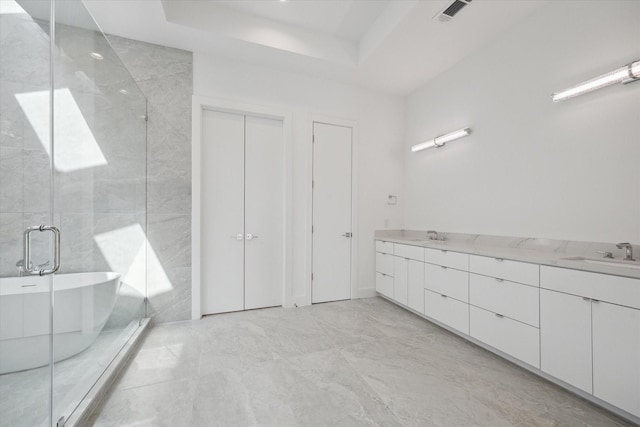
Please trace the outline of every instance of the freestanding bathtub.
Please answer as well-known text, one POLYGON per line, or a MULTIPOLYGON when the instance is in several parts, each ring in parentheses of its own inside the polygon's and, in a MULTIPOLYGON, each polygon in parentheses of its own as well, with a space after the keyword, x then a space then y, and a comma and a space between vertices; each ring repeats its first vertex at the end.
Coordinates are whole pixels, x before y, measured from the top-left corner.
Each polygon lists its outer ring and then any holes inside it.
POLYGON ((0 278, 0 374, 19 371, 47 365, 49 361, 50 305, 50 283, 54 284, 54 315, 53 322, 54 344, 54 361, 64 360, 84 350, 92 344, 102 330, 113 309, 120 284, 120 274, 112 272, 93 272, 91 273, 59 274, 52 276, 31 276, 0 278))

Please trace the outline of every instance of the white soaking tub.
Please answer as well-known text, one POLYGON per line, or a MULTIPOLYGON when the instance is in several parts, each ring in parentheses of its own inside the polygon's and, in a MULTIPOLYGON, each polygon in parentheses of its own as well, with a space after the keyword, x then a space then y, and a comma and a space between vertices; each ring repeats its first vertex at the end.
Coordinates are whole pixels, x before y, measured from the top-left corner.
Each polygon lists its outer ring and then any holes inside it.
MULTIPOLYGON (((19 371, 43 366, 49 364, 50 296, 49 291, 52 276, 24 276, 18 277, 0 278, 0 374, 19 371)), ((64 360, 88 348, 102 330, 113 309, 120 284, 120 274, 112 272, 91 272, 92 273, 57 274, 53 277, 55 305, 54 314, 54 361, 64 360)))

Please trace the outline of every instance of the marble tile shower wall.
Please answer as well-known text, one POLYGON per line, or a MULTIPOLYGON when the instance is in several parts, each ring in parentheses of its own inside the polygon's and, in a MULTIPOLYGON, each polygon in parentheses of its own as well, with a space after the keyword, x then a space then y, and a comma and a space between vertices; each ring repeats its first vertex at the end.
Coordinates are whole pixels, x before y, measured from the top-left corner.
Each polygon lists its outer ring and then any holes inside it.
POLYGON ((191 318, 191 134, 193 79, 193 54, 189 52, 112 36, 108 36, 109 41, 147 98, 149 120, 147 124, 147 236, 150 247, 148 279, 149 314, 158 322, 185 320, 191 318), (157 257, 159 264, 155 264, 152 253, 157 257))

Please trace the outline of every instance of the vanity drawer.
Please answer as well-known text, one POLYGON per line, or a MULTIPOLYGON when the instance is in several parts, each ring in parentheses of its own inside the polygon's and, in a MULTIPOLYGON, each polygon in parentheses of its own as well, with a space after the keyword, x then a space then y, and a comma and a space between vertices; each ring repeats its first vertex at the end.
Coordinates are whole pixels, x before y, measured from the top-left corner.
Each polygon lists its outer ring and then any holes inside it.
POLYGON ((469 301, 468 293, 469 273, 465 271, 461 271, 444 266, 425 264, 425 288, 437 293, 446 295, 452 298, 465 302, 469 301))
POLYGON ((545 266, 541 266, 540 277, 540 283, 543 288, 585 297, 630 307, 640 309, 640 279, 628 278, 603 274, 580 271, 568 269, 545 266))
POLYGON ((473 305, 491 311, 528 324, 535 327, 539 327, 539 288, 494 278, 471 273, 469 279, 469 302, 473 305))
POLYGON ((428 263, 444 266, 467 271, 469 264, 469 255, 461 253, 438 249, 425 248, 424 261, 428 263))
POLYGON ((539 329, 505 317, 500 317, 494 313, 477 307, 470 306, 470 335, 475 338, 536 368, 540 368, 539 347, 539 329))
POLYGON ((444 296, 440 294, 425 290, 425 315, 465 334, 469 334, 469 305, 452 298, 444 296))
POLYGON ((394 278, 385 274, 376 271, 376 291, 390 298, 393 298, 394 290, 394 278))
POLYGON ((389 254, 393 254, 394 245, 393 243, 380 240, 376 240, 375 243, 375 248, 376 252, 384 253, 389 254))
POLYGON ((469 264, 469 270, 470 272, 517 282, 534 286, 539 286, 539 266, 536 264, 532 264, 502 259, 498 258, 470 255, 469 264))
POLYGON ((394 273, 394 256, 389 254, 382 253, 376 252, 376 271, 393 277, 394 273))
POLYGON ((424 248, 416 246, 400 244, 395 243, 394 246, 394 255, 397 256, 423 262, 424 260, 424 248))

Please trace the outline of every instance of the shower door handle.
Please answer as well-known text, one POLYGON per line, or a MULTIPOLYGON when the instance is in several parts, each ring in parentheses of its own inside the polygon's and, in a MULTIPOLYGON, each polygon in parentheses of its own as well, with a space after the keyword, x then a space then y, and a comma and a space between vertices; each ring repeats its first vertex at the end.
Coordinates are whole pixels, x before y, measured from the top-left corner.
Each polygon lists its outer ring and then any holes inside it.
POLYGON ((50 225, 42 225, 38 226, 32 226, 27 228, 24 232, 24 271, 33 275, 40 275, 40 276, 52 274, 58 271, 60 267, 60 232, 57 227, 50 225), (54 260, 53 267, 48 269, 40 269, 32 267, 30 257, 30 234, 35 231, 41 231, 39 232, 51 231, 54 235, 54 260))

